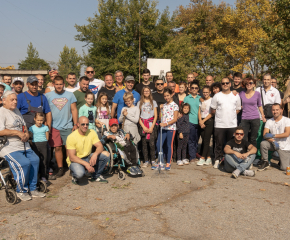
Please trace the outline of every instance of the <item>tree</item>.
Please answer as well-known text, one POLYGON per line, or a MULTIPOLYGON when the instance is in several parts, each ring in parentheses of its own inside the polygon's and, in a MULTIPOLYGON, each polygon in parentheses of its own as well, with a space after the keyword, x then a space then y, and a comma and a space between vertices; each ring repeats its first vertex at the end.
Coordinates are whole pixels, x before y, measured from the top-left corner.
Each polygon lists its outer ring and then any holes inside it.
POLYGON ((57 63, 59 74, 65 78, 66 77, 68 73, 73 72, 76 74, 77 78, 80 76, 81 62, 81 56, 79 55, 78 54, 75 48, 72 48, 70 49, 65 45, 62 52, 60 52, 60 58, 58 64, 57 63))
POLYGON ((31 44, 31 41, 27 49, 27 55, 28 55, 25 60, 21 60, 19 64, 18 62, 18 69, 23 70, 49 70, 50 68, 49 64, 44 60, 39 58, 39 54, 35 47, 34 49, 32 42, 31 44))
POLYGON ((93 66, 95 70, 97 77, 101 77, 107 72, 113 72, 117 70, 123 71, 125 75, 134 75, 137 79, 139 64, 139 30, 142 38, 141 45, 142 67, 148 57, 155 57, 156 50, 160 49, 167 41, 169 32, 173 31, 168 9, 164 10, 162 14, 156 9, 157 1, 141 0, 100 0, 99 3, 98 11, 93 18, 88 18, 88 25, 74 25, 79 33, 74 39, 87 43, 88 49, 88 54, 84 56, 84 64, 88 66, 93 66), (138 26, 141 19, 141 27, 138 26), (143 14, 140 13, 143 9, 143 14))

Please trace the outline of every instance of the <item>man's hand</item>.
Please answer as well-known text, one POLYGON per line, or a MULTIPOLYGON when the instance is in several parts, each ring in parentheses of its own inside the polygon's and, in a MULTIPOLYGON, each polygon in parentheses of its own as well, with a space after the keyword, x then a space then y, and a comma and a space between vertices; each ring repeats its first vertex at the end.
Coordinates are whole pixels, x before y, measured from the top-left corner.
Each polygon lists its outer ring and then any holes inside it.
POLYGON ((27 138, 27 134, 23 132, 19 131, 18 133, 18 137, 20 138, 22 142, 27 142, 29 138, 28 136, 27 138))
POLYGON ((125 137, 125 140, 130 140, 130 134, 128 132, 125 137))
POLYGON ((93 154, 90 159, 89 164, 90 162, 90 166, 92 166, 92 167, 96 165, 98 155, 97 154, 93 154))
POLYGON ((114 140, 116 139, 116 136, 113 135, 110 135, 106 137, 114 140))
POLYGON ((77 129, 78 129, 77 125, 74 125, 72 131, 72 132, 76 130, 77 129))
POLYGON ((244 159, 244 157, 241 153, 237 152, 235 152, 235 155, 237 158, 244 159))
POLYGON ((250 155, 247 153, 241 154, 241 157, 242 155, 241 159, 245 159, 250 155))
POLYGON ((127 116, 128 112, 127 113, 127 109, 124 109, 123 111, 123 115, 126 116, 127 116))
POLYGON ((180 139, 183 139, 183 133, 180 133, 179 136, 180 139))
POLYGON ((91 173, 95 172, 95 170, 88 162, 85 166, 89 173, 91 173))

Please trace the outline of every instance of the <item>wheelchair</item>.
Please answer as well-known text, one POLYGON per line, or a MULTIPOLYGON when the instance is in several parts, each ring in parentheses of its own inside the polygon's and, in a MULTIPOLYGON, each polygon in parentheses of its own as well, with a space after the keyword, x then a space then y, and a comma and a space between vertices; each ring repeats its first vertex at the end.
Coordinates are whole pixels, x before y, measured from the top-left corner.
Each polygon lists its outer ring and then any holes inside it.
MULTIPOLYGON (((0 167, 0 190, 4 187, 6 195, 6 201, 11 204, 15 204, 17 202, 17 198, 16 189, 17 184, 15 180, 11 170, 9 166, 9 168, 8 173, 5 174, 5 178, 3 175, 0 167)), ((43 181, 38 179, 37 186, 38 191, 42 192, 46 192, 47 190, 47 184, 43 181)), ((1 138, 0 136, 0 152, 8 140, 6 136, 2 136, 1 138)), ((9 165, 5 158, 0 157, 0 166, 3 166, 4 163, 7 163, 8 167, 9 165)))

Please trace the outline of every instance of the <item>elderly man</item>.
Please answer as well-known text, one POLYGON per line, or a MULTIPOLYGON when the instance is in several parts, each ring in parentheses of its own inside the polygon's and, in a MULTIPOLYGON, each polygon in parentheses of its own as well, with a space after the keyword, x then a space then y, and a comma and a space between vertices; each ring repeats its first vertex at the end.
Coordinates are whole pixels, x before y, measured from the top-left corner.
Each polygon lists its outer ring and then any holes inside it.
POLYGON ((67 149, 68 155, 67 162, 69 167, 72 172, 72 184, 79 184, 79 179, 83 177, 86 174, 91 173, 91 177, 89 180, 93 182, 108 183, 108 181, 102 177, 102 173, 104 168, 109 160, 110 152, 104 151, 103 146, 94 130, 88 129, 89 123, 89 119, 83 116, 78 119, 78 129, 69 135, 67 139, 67 149), (92 153, 92 148, 94 145, 96 149, 94 153, 92 153))
POLYGON ((133 76, 127 76, 125 80, 125 89, 118 91, 115 95, 113 99, 113 101, 111 113, 111 117, 114 118, 115 118, 115 113, 117 108, 117 119, 119 119, 120 114, 121 116, 121 111, 124 106, 125 108, 125 103, 123 99, 125 92, 132 92, 132 93, 134 97, 134 105, 136 106, 138 101, 140 101, 140 94, 134 90, 133 89, 135 82, 135 80, 133 76))
POLYGON ((268 156, 268 151, 277 151, 279 155, 280 159, 280 169, 285 171, 286 167, 290 166, 290 119, 286 117, 282 116, 283 111, 279 103, 275 103, 272 107, 273 118, 270 119, 266 122, 263 134, 265 140, 267 141, 262 141, 260 146, 263 163, 263 168, 257 169, 260 171, 267 169, 269 167, 268 156))
POLYGON ((119 70, 117 70, 114 75, 115 75, 115 84, 114 82, 113 86, 116 87, 116 92, 120 91, 121 90, 125 89, 125 84, 123 83, 124 77, 123 72, 119 70))
POLYGON ((3 106, 0 110, 0 136, 7 136, 8 140, 4 147, 1 151, 1 156, 5 158, 9 164, 11 170, 17 184, 17 195, 21 200, 26 201, 31 200, 31 197, 45 197, 45 194, 38 192, 36 188, 38 175, 39 163, 39 159, 37 155, 32 151, 28 143, 29 136, 27 128, 24 120, 21 114, 17 108, 17 97, 15 93, 11 91, 6 91, 3 96, 3 106))
POLYGON ((15 78, 14 78, 12 82, 13 88, 13 90, 17 95, 23 92, 24 84, 24 82, 22 78, 21 77, 17 77, 15 78))

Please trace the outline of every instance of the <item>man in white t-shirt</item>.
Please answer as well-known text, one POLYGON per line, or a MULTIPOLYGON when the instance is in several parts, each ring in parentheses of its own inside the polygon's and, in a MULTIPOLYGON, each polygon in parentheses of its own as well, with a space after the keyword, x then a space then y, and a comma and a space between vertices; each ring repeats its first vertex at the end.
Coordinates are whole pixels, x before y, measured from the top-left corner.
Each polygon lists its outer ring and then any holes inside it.
MULTIPOLYGON (((95 94, 95 99, 97 99, 97 96, 100 89, 105 86, 105 84, 103 80, 94 78, 95 72, 93 68, 91 67, 87 67, 85 73, 85 75, 89 78, 90 82, 89 85, 89 89, 91 92, 95 94)), ((79 87, 79 83, 78 82, 77 87, 79 87)))
POLYGON ((74 93, 73 92, 75 91, 79 89, 80 88, 76 86, 76 74, 72 72, 71 72, 67 75, 66 80, 67 84, 68 82, 68 86, 64 88, 66 91, 74 93))
POLYGON ((211 102, 211 114, 215 114, 214 130, 215 138, 215 147, 214 151, 215 155, 215 161, 214 168, 218 168, 219 164, 223 157, 223 146, 226 139, 226 143, 232 138, 234 133, 237 126, 237 115, 241 109, 241 100, 238 94, 235 96, 230 90, 231 84, 228 78, 223 78, 221 83, 222 87, 222 91, 216 94, 213 98, 211 102))
MULTIPOLYGON (((279 91, 271 85, 271 79, 272 79, 270 74, 265 74, 263 77, 263 85, 260 87, 256 88, 256 92, 257 91, 261 93, 261 99, 263 107, 268 104, 272 104, 277 103, 281 104, 281 99, 279 91)), ((260 127, 258 131, 257 142, 257 150, 256 159, 261 159, 261 155, 260 146, 261 142, 263 139, 263 132, 265 125, 265 124, 262 120, 261 115, 260 117, 260 127)), ((267 115, 264 108, 264 113, 267 120, 271 118, 273 116, 267 116, 267 115)), ((257 165, 261 165, 264 161, 259 161, 261 162, 257 165)), ((271 157, 269 154, 269 159, 270 161, 271 157)))
POLYGON ((262 158, 263 162, 261 166, 258 170, 261 171, 266 169, 270 166, 268 160, 268 151, 277 151, 279 155, 280 159, 280 169, 285 171, 287 166, 290 166, 290 119, 286 117, 282 116, 283 111, 279 103, 275 103, 272 107, 273 118, 270 119, 266 122, 263 134, 265 140, 267 141, 262 141, 260 146, 262 158))

